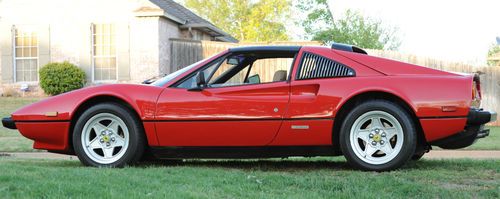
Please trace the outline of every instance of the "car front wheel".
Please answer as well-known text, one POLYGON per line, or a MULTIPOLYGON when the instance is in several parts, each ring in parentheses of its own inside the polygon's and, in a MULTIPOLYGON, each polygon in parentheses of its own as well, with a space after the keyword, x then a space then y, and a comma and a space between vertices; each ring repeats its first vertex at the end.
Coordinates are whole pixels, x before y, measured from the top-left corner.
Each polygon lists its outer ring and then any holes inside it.
POLYGON ((364 170, 379 171, 383 171, 392 170, 398 168, 408 161, 415 153, 416 143, 416 130, 409 114, 403 109, 397 105, 391 102, 380 100, 372 100, 360 104, 353 109, 347 116, 342 125, 340 137, 340 144, 342 151, 349 163, 356 167, 364 170))
POLYGON ((91 107, 82 114, 77 121, 74 129, 73 138, 74 151, 82 163, 89 166, 104 167, 122 167, 137 162, 141 157, 143 153, 145 143, 142 128, 134 114, 122 105, 114 103, 103 103, 91 107))

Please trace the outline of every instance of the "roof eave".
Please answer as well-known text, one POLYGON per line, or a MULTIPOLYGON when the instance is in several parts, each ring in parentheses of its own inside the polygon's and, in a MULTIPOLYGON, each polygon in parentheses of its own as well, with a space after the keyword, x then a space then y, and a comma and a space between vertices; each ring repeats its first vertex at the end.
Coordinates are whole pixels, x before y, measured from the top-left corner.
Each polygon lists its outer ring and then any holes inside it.
POLYGON ((185 25, 187 22, 187 20, 183 20, 170 14, 169 14, 162 10, 157 10, 159 11, 152 11, 140 12, 136 12, 135 16, 138 17, 163 17, 169 19, 182 25, 185 25))
POLYGON ((240 41, 232 37, 228 36, 221 36, 219 37, 215 37, 216 39, 221 41, 224 42, 237 43, 240 41))
POLYGON ((210 31, 216 33, 211 35, 223 41, 236 43, 239 42, 239 41, 231 36, 225 32, 214 26, 209 24, 192 23, 188 23, 180 26, 181 29, 186 29, 190 28, 201 29, 205 28, 210 30, 210 31))

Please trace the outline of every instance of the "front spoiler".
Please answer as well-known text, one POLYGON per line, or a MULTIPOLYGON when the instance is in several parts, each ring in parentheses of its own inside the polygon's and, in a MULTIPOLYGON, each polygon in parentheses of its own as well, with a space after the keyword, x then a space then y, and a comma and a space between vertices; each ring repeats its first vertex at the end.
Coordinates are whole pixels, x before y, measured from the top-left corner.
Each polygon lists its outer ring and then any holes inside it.
POLYGON ((5 118, 2 119, 2 124, 5 128, 12 129, 17 129, 17 128, 13 119, 9 117, 5 118))
POLYGON ((438 146, 444 149, 458 149, 470 146, 478 139, 486 137, 489 135, 490 131, 489 129, 484 129, 484 124, 491 122, 496 121, 498 115, 494 112, 484 111, 481 109, 471 109, 467 117, 467 122, 466 126, 463 131, 459 132, 458 133, 442 139, 434 141, 430 144, 438 146))

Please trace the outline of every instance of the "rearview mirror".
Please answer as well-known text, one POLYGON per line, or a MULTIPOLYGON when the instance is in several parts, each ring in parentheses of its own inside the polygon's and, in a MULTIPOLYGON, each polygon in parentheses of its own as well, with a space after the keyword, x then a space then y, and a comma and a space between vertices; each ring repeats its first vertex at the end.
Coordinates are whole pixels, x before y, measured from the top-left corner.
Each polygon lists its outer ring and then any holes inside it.
POLYGON ((240 61, 237 57, 232 57, 228 58, 228 59, 226 63, 230 65, 237 65, 241 62, 240 61))

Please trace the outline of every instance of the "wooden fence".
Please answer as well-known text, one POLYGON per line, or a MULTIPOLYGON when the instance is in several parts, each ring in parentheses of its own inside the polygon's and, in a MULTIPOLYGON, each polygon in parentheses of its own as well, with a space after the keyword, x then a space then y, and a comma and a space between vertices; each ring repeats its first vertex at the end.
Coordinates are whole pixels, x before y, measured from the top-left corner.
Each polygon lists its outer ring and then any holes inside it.
MULTIPOLYGON (((400 53, 399 52, 378 50, 367 50, 370 55, 378 56, 410 63, 446 71, 468 73, 479 73, 481 78, 482 102, 482 107, 487 110, 491 110, 500 113, 500 67, 475 66, 464 64, 444 61, 435 59, 400 53)), ((199 60, 214 55, 231 47, 242 46, 269 45, 321 45, 317 42, 281 42, 259 43, 231 43, 208 41, 199 41, 172 39, 171 42, 172 47, 171 62, 172 72, 182 67, 186 66, 199 60)), ((498 120, 491 125, 500 126, 500 120, 498 120)))
MULTIPOLYGON (((448 62, 430 58, 422 57, 418 57, 414 55, 404 54, 392 51, 374 50, 368 50, 368 53, 372 55, 401 61, 437 69, 447 71, 453 72, 470 73, 479 73, 481 80, 482 99, 481 106, 486 110, 491 110, 500 113, 500 66, 474 66, 460 63, 448 62)), ((490 124, 496 126, 500 126, 500 120, 496 120, 498 121, 490 124)))

